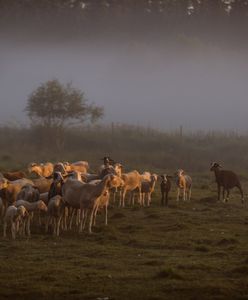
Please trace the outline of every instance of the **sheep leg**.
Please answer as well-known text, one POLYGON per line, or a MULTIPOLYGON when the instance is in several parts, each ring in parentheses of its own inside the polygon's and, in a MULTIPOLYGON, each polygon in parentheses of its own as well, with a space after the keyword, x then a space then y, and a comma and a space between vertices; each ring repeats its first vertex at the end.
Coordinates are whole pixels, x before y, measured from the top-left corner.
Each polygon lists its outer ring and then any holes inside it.
POLYGON ((166 206, 168 206, 168 192, 166 192, 165 205, 166 206))
POLYGON ((59 236, 60 230, 60 225, 62 217, 63 216, 60 216, 57 221, 56 224, 56 228, 57 226, 56 231, 56 236, 59 236))
POLYGON ((85 215, 84 217, 84 209, 82 208, 80 209, 81 217, 81 218, 79 226, 79 233, 82 233, 83 229, 83 224, 85 215))
POLYGON ((56 236, 57 230, 57 217, 53 217, 53 236, 56 236))
POLYGON ((186 201, 186 188, 184 188, 183 191, 183 201, 186 201))
POLYGON ((164 206, 165 196, 165 192, 163 191, 160 193, 162 194, 161 201, 161 206, 164 206))
POLYGON ((105 208, 105 226, 109 225, 108 224, 108 206, 106 203, 105 208))
POLYGON ((46 234, 48 231, 48 229, 51 217, 49 216, 48 215, 46 219, 45 230, 46 234))
POLYGON ((223 202, 225 203, 226 202, 225 197, 225 191, 226 191, 224 187, 223 188, 223 202))
MULTIPOLYGON (((140 206, 145 206, 145 193, 141 193, 141 196, 139 202, 140 206)), ((138 195, 138 197, 139 197, 139 196, 138 195)))
POLYGON ((241 196, 241 202, 244 203, 244 196, 242 188, 240 184, 237 186, 240 192, 241 196))
POLYGON ((68 227, 67 229, 67 220, 69 212, 68 207, 64 207, 63 211, 62 216, 61 228, 65 231, 67 231, 68 227))
POLYGON ((75 209, 72 209, 71 216, 70 217, 69 228, 71 231, 72 227, 72 224, 75 212, 75 209))
POLYGON ((148 206, 152 205, 151 204, 151 193, 148 193, 147 198, 148 196, 148 206))
POLYGON ((230 191, 231 190, 227 189, 227 193, 226 202, 228 202, 230 193, 230 191))
POLYGON ((122 194, 121 201, 121 205, 124 209, 125 205, 125 202, 126 190, 124 190, 122 194))
POLYGON ((179 201, 180 195, 180 188, 178 188, 177 191, 177 203, 179 201))
POLYGON ((15 228, 16 233, 19 232, 20 224, 20 223, 17 218, 16 223, 16 230, 15 228))
POLYGON ((39 210, 38 215, 38 221, 40 227, 41 225, 41 214, 39 210))
POLYGON ((119 195, 119 201, 121 201, 122 195, 122 190, 120 188, 119 195))
MULTIPOLYGON (((23 220, 22 224, 20 228, 17 229, 17 233, 18 231, 20 236, 25 236, 26 230, 25 232, 26 228, 26 220, 23 220)), ((19 225, 17 226, 19 227, 19 225)))
MULTIPOLYGON (((140 204, 142 200, 142 199, 141 186, 139 186, 138 194, 139 200, 138 200, 140 204)), ((145 203, 143 202, 143 207, 145 203)), ((146 200, 144 199, 143 199, 143 201, 146 200)))
POLYGON ((81 213, 80 209, 77 209, 76 220, 76 226, 79 226, 80 222, 80 217, 81 213))
POLYGON ((91 211, 90 219, 89 224, 88 231, 90 235, 92 232, 92 228, 91 230, 92 226, 94 211, 94 206, 91 211))
POLYGON ((221 188, 218 184, 218 201, 220 201, 221 188))
POLYGON ((114 188, 113 193, 113 203, 117 202, 116 201, 117 188, 118 187, 114 188))
POLYGON ((4 221, 3 228, 3 236, 5 239, 6 235, 7 223, 8 222, 4 221))
POLYGON ((98 207, 97 205, 94 209, 93 218, 93 226, 96 226, 96 217, 98 209, 98 207))
POLYGON ((11 230, 12 238, 14 241, 16 237, 16 233, 15 230, 16 232, 16 227, 14 222, 12 220, 11 226, 11 230))
POLYGON ((130 206, 134 206, 134 195, 132 191, 130 191, 129 204, 130 206))
POLYGON ((190 202, 191 199, 191 186, 188 192, 188 199, 190 202))
POLYGON ((84 218, 83 227, 83 231, 85 228, 87 219, 88 211, 87 209, 84 213, 84 218))
POLYGON ((30 230, 30 221, 31 221, 30 217, 28 217, 27 222, 27 234, 30 238, 31 233, 30 230))

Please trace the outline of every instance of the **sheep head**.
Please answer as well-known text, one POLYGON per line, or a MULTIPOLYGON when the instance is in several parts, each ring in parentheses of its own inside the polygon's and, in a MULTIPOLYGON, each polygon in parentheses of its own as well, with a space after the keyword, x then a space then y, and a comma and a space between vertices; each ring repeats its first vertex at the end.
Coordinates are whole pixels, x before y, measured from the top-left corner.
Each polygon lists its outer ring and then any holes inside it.
POLYGON ((17 216, 21 218, 25 218, 24 217, 29 215, 29 214, 26 208, 22 205, 18 207, 17 210, 17 216))
POLYGON ((215 162, 214 161, 211 165, 210 171, 214 171, 219 169, 220 167, 221 169, 221 165, 219 163, 215 162))
POLYGON ((184 170, 180 169, 178 169, 175 175, 179 177, 184 176, 182 175, 186 175, 185 174, 184 170))
POLYGON ((1 178, 0 181, 0 190, 7 188, 9 184, 9 181, 5 178, 1 178))
POLYGON ((48 210, 46 204, 41 200, 39 200, 38 203, 38 209, 42 211, 46 211, 45 212, 48 210))

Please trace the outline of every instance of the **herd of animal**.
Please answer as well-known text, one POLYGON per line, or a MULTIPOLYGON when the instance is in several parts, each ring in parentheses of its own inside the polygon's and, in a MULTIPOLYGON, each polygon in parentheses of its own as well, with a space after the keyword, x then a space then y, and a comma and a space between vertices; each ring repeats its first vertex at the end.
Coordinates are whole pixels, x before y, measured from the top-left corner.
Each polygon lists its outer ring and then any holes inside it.
MULTIPOLYGON (((95 224, 98 210, 102 208, 105 213, 105 226, 108 222, 108 208, 111 196, 114 205, 119 197, 119 207, 125 207, 127 200, 127 192, 129 196, 129 205, 135 205, 136 198, 140 206, 150 206, 158 175, 145 172, 141 174, 135 170, 124 174, 122 164, 114 162, 110 157, 104 157, 103 162, 97 173, 90 173, 88 161, 80 161, 73 163, 64 162, 39 164, 35 163, 28 164, 28 174, 37 174, 35 179, 28 178, 23 171, 0 173, 0 212, 3 225, 3 236, 6 237, 8 224, 14 240, 17 233, 22 236, 31 234, 30 228, 36 216, 40 226, 45 219, 45 229, 46 233, 51 228, 54 235, 59 236, 61 230, 71 230, 75 223, 80 233, 84 230, 88 221, 88 232, 92 233, 92 228, 95 224), (45 218, 41 218, 44 214, 45 218)), ((172 177, 165 174, 160 176, 161 206, 167 206, 173 179, 177 187, 177 201, 182 197, 184 201, 189 201, 191 197, 192 179, 180 168, 172 177)), ((215 174, 218 190, 218 200, 223 187, 223 200, 228 201, 230 189, 237 187, 240 191, 243 203, 244 199, 243 192, 239 179, 233 171, 221 170, 221 166, 217 163, 213 163, 211 169, 215 174)))

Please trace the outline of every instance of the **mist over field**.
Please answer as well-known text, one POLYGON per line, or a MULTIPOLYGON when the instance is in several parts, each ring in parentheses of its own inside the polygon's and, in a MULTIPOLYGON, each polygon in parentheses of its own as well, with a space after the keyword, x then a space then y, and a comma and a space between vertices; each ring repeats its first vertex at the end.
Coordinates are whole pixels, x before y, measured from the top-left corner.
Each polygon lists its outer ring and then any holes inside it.
POLYGON ((247 81, 248 67, 247 53, 241 44, 228 43, 228 38, 224 44, 217 39, 209 40, 190 32, 183 34, 176 32, 172 36, 163 31, 146 35, 145 28, 137 40, 131 33, 131 29, 127 29, 125 33, 117 30, 108 35, 106 32, 95 34, 95 31, 68 36, 68 32, 63 37, 63 27, 58 35, 54 32, 47 35, 43 32, 40 38, 33 33, 25 34, 22 28, 13 30, 8 33, 8 28, 1 30, 0 63, 0 100, 2 104, 0 114, 0 123, 19 124, 24 124, 28 122, 24 110, 29 94, 45 81, 56 78, 63 83, 71 82, 76 87, 84 91, 88 100, 104 107, 105 114, 102 123, 119 122, 168 130, 177 128, 181 125, 185 128, 191 130, 234 130, 243 132, 247 130, 247 119, 248 103, 247 99, 248 89, 247 81))

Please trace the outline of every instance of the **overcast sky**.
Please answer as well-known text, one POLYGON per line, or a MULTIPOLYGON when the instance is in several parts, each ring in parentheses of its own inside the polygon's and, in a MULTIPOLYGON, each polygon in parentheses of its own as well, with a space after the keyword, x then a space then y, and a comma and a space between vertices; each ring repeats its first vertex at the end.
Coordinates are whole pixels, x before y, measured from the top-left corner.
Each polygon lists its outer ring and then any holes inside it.
POLYGON ((102 41, 92 43, 85 43, 77 41, 58 43, 52 42, 40 44, 31 41, 17 42, 13 39, 0 44, 0 123, 11 123, 26 122, 24 110, 28 95, 43 82, 56 78, 63 83, 71 81, 74 86, 84 91, 87 98, 91 102, 104 107, 105 111, 104 122, 108 123, 112 122, 129 123, 164 129, 174 129, 182 125, 186 128, 195 130, 202 129, 238 130, 243 131, 248 129, 248 80, 248 59, 241 51, 219 48, 213 45, 198 44, 193 41, 184 41, 170 46, 165 43, 133 42, 129 41, 106 43, 102 41))

